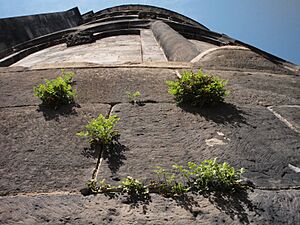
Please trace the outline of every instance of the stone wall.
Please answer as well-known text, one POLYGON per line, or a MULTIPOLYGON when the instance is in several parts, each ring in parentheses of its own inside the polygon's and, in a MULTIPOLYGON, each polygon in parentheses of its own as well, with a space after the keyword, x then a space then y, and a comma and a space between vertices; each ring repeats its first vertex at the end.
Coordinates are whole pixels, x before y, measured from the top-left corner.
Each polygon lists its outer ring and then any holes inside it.
POLYGON ((9 18, 0 19, 0 51, 2 51, 13 46, 37 37, 51 33, 57 31, 69 28, 76 26, 80 23, 81 19, 81 15, 78 8, 76 7, 69 10, 62 12, 51 13, 34 15, 9 18))

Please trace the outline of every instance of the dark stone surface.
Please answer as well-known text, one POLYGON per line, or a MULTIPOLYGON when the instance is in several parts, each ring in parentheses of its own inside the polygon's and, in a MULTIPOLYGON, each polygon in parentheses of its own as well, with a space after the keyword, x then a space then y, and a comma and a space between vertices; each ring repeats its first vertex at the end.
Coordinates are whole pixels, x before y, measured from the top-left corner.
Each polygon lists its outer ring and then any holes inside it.
MULTIPOLYGON (((95 33, 97 38, 134 32, 139 35, 139 29, 149 29, 153 19, 165 21, 168 25, 162 22, 155 22, 152 27, 153 32, 170 60, 179 61, 189 61, 199 54, 197 48, 185 38, 192 38, 220 46, 234 44, 248 47, 252 50, 221 48, 208 54, 195 64, 229 81, 227 87, 231 93, 226 99, 226 103, 214 108, 204 109, 176 106, 173 97, 167 93, 166 80, 176 79, 174 71, 161 68, 154 69, 138 68, 109 68, 75 69, 76 73, 74 86, 78 92, 77 105, 72 107, 63 107, 55 112, 39 106, 40 101, 33 96, 33 88, 45 79, 52 79, 61 74, 59 70, 51 69, 31 71, 23 68, 0 68, 0 224, 185 224, 297 224, 300 220, 300 190, 300 176, 292 168, 300 168, 300 136, 268 110, 269 106, 296 127, 299 127, 298 109, 300 104, 299 76, 293 75, 298 67, 253 47, 224 35, 210 31, 199 23, 174 12, 156 7, 136 5, 114 7, 85 15, 86 21, 98 19, 96 23, 80 26, 43 36, 14 47, 15 54, 1 61, 1 65, 8 65, 32 53, 64 41, 63 35, 76 31, 84 36, 71 40, 71 45, 85 39, 84 32, 89 31, 87 41, 93 41, 90 34, 95 33), (79 192, 91 177, 95 168, 99 153, 92 149, 86 139, 75 136, 90 120, 100 114, 117 114, 121 119, 116 129, 121 133, 119 142, 110 153, 104 153, 104 160, 99 169, 98 178, 114 184, 119 180, 129 175, 146 181, 156 176, 153 172, 155 166, 171 167, 174 163, 185 165, 189 161, 199 162, 205 159, 218 157, 219 162, 226 161, 236 168, 245 167, 247 171, 244 176, 257 185, 253 191, 201 196, 188 194, 185 198, 166 198, 152 193, 147 201, 131 202, 125 195, 112 199, 104 195, 82 196, 79 192), (128 103, 127 91, 141 91, 143 104, 133 105, 128 103)), ((40 32, 52 27, 62 29, 64 23, 54 21, 35 31, 40 32)), ((13 49, 0 53, 1 58, 13 53, 13 49)), ((11 37, 5 32, 4 41, 11 37)), ((17 28, 13 22, 8 26, 17 28)), ((2 43, 0 49, 8 47, 2 43)), ((76 12, 72 16, 81 16, 76 12)), ((34 34, 32 38, 43 34, 34 34)), ((21 18, 12 18, 16 21, 21 18)))
POLYGON ((165 21, 165 23, 182 35, 184 37, 188 39, 194 39, 202 41, 206 41, 204 42, 209 43, 219 46, 226 45, 231 43, 231 40, 234 40, 223 34, 216 33, 216 32, 195 27, 187 24, 179 23, 171 21, 165 21))
POLYGON ((178 199, 164 198, 153 193, 149 202, 128 202, 125 198, 111 199, 103 195, 91 196, 84 197, 77 194, 60 194, 29 196, 18 196, 0 197, 0 223, 9 225, 12 224, 116 224, 150 224, 154 225, 161 224, 191 225, 202 224, 235 224, 292 225, 297 224, 300 219, 299 208, 299 202, 300 198, 299 191, 257 191, 242 195, 235 195, 228 198, 225 196, 211 196, 207 198, 200 196, 194 196, 190 195, 184 199, 178 199))
POLYGON ((157 14, 152 12, 145 12, 141 11, 140 13, 139 11, 138 18, 143 19, 148 18, 152 19, 156 19, 157 18, 157 14))
POLYGON ((151 28, 156 39, 160 45, 163 49, 165 54, 170 61, 184 61, 188 62, 198 55, 200 53, 197 49, 197 47, 182 36, 166 24, 165 23, 160 21, 155 21, 151 26, 151 28))
MULTIPOLYGON (((80 104, 85 103, 105 103, 128 102, 127 92, 131 92, 140 91, 142 95, 140 99, 143 101, 168 102, 174 102, 172 96, 168 94, 165 81, 175 79, 176 76, 173 70, 163 69, 133 69, 119 68, 115 69, 111 68, 99 68, 95 69, 75 69, 76 74, 74 78, 76 82, 75 88, 77 91, 78 97, 76 101, 80 104)), ((33 88, 44 81, 44 79, 53 79, 62 74, 60 70, 55 69, 32 71, 25 71, 15 72, 9 69, 8 72, 0 71, 0 88, 1 92, 0 99, 0 107, 5 107, 31 105, 37 105, 41 103, 34 95, 33 88)))
POLYGON ((92 43, 96 41, 95 36, 94 38, 93 33, 89 32, 82 31, 78 31, 69 34, 65 37, 66 39, 67 48, 68 47, 79 45, 85 44, 92 43))
POLYGON ((196 27, 206 30, 209 30, 205 26, 196 21, 189 18, 176 12, 162 8, 148 5, 129 4, 127 5, 121 5, 101 10, 95 13, 95 17, 98 18, 102 18, 115 16, 120 15, 124 15, 133 14, 131 13, 137 14, 141 12, 144 12, 157 14, 165 16, 167 18, 171 17, 175 18, 175 21, 179 20, 184 22, 188 24, 191 24, 196 27))
POLYGON ((91 157, 89 158, 84 156, 85 149, 89 148, 88 140, 75 136, 76 132, 82 131, 88 120, 97 116, 101 113, 107 115, 110 105, 99 105, 93 104, 71 109, 65 108, 55 111, 48 110, 38 111, 39 107, 24 107, 0 109, 0 149, 1 153, 0 164, 0 195, 5 195, 9 193, 24 192, 38 192, 62 190, 79 190, 90 177, 94 168, 95 168, 97 159, 91 157))
POLYGON ((296 76, 281 74, 275 74, 264 72, 255 71, 249 72, 231 71, 205 70, 210 74, 218 76, 224 79, 228 80, 227 88, 231 93, 226 97, 227 101, 233 104, 241 104, 260 105, 264 106, 281 105, 287 105, 291 104, 300 105, 300 94, 299 90, 300 82, 300 77, 296 76))
POLYGON ((240 49, 228 48, 224 48, 220 48, 213 51, 207 54, 196 63, 197 67, 200 67, 216 69, 229 69, 233 70, 235 69, 250 70, 271 71, 274 73, 293 73, 285 68, 272 62, 265 58, 249 50, 245 49, 240 49))
POLYGON ((131 176, 146 180, 155 177, 153 171, 157 165, 169 168, 175 163, 185 165, 190 161, 199 162, 206 159, 212 159, 216 157, 222 162, 226 161, 237 168, 243 167, 248 171, 244 175, 259 186, 274 187, 300 186, 300 175, 289 169, 287 164, 300 165, 300 137, 292 130, 285 126, 269 111, 263 107, 236 107, 232 105, 225 105, 219 108, 201 110, 189 108, 181 109, 173 104, 159 103, 157 104, 147 104, 143 107, 133 106, 129 104, 119 104, 113 107, 112 113, 118 115, 121 119, 117 127, 121 134, 120 143, 127 148, 114 157, 106 158, 106 162, 100 170, 99 179, 111 177, 109 181, 114 182, 115 178, 123 178, 127 176, 131 176), (223 142, 223 145, 208 146, 207 141, 217 139, 223 142), (222 132, 224 136, 220 135, 216 132, 222 132))
POLYGON ((93 10, 86 12, 80 16, 82 16, 82 23, 86 23, 91 21, 93 19, 94 15, 94 14, 93 10))
POLYGON ((121 102, 128 102, 127 92, 141 91, 141 101, 152 102, 174 102, 172 96, 168 94, 167 90, 168 90, 165 80, 172 80, 176 78, 176 76, 173 70, 161 69, 131 69, 127 68, 121 69, 98 69, 76 70, 77 76, 78 101, 83 103, 88 102, 108 102, 112 103, 121 102))
POLYGON ((54 13, 42 14, 27 16, 8 18, 0 19, 0 31, 1 29, 0 38, 0 51, 13 46, 37 37, 51 33, 61 30, 73 27, 78 25, 81 19, 80 13, 77 7, 67 11, 54 13))
POLYGON ((175 79, 174 71, 165 69, 113 68, 75 69, 76 88, 79 96, 77 100, 82 108, 75 107, 73 112, 66 108, 62 109, 55 114, 48 111, 37 111, 39 102, 33 95, 33 86, 41 82, 45 78, 53 78, 60 74, 59 70, 43 70, 31 71, 20 68, 0 70, 1 107, 0 112, 0 195, 0 224, 7 224, 127 224, 294 224, 300 220, 299 206, 299 194, 300 176, 289 168, 289 164, 300 167, 300 136, 277 118, 265 106, 271 106, 288 119, 297 121, 297 111, 286 110, 282 105, 299 105, 299 76, 276 74, 254 71, 249 72, 208 70, 208 72, 229 80, 227 88, 232 92, 226 99, 227 104, 213 109, 199 109, 176 106, 172 97, 167 92, 166 80, 175 79), (201 161, 205 159, 217 157, 220 162, 227 161, 236 168, 245 167, 247 171, 244 176, 253 181, 257 186, 254 192, 242 193, 230 195, 190 196, 184 200, 167 198, 152 194, 149 202, 130 202, 124 196, 116 199, 110 199, 103 195, 82 197, 78 192, 91 177, 97 161, 97 153, 90 149, 87 140, 73 135, 82 129, 87 121, 101 113, 108 115, 110 105, 102 103, 118 103, 112 107, 112 113, 122 117, 117 127, 120 134, 120 144, 115 146, 115 154, 104 154, 105 158, 99 170, 98 179, 105 178, 107 182, 114 183, 128 175, 144 180, 148 180, 154 177, 153 168, 158 165, 169 167, 175 163, 185 164, 189 161, 201 161), (142 92, 142 100, 146 101, 144 106, 130 105, 125 91, 137 91, 142 92))
POLYGON ((286 106, 282 105, 284 106, 278 106, 272 107, 272 110, 277 113, 285 119, 290 123, 292 124, 292 126, 300 132, 300 106, 286 106))
POLYGON ((0 87, 1 91, 0 100, 0 107, 22 106, 27 105, 37 105, 41 103, 41 101, 37 99, 34 95, 33 87, 39 84, 44 82, 45 79, 53 79, 61 75, 61 71, 56 69, 52 70, 32 71, 25 71, 15 72, 10 69, 6 72, 0 73, 0 87))

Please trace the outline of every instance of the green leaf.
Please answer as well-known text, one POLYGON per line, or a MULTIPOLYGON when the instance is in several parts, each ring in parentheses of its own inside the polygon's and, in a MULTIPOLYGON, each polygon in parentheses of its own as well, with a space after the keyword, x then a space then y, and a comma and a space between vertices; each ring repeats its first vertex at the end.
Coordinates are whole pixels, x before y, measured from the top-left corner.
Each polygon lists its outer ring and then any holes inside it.
POLYGON ((57 77, 56 79, 52 80, 45 80, 45 84, 41 84, 36 87, 34 87, 34 95, 42 100, 43 104, 53 107, 53 106, 56 107, 60 105, 74 103, 74 99, 76 96, 76 91, 72 89, 72 87, 70 84, 74 75, 75 74, 71 72, 65 73, 62 69, 63 76, 61 77, 57 77))
POLYGON ((178 104, 185 103, 190 104, 194 106, 200 106, 216 104, 224 101, 224 97, 229 93, 224 88, 227 82, 216 77, 206 74, 204 74, 200 69, 196 74, 191 71, 183 71, 181 78, 177 81, 165 81, 169 88, 168 92, 173 95, 174 95, 176 100, 178 104))
POLYGON ((85 127, 86 130, 77 133, 78 136, 83 136, 88 137, 90 142, 92 143, 94 142, 104 144, 108 144, 112 142, 114 138, 118 137, 118 132, 114 130, 115 125, 116 125, 119 120, 118 116, 113 115, 106 119, 101 113, 96 119, 92 119, 85 127))

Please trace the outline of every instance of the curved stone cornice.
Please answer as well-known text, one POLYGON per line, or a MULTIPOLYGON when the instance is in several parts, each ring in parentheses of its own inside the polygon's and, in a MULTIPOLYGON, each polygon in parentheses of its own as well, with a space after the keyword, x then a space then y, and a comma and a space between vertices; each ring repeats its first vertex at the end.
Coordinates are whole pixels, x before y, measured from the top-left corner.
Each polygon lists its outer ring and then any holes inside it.
POLYGON ((181 23, 196 26, 194 27, 200 28, 205 30, 209 30, 208 28, 196 21, 190 18, 173 11, 158 7, 154 6, 146 5, 133 4, 130 4, 126 5, 122 5, 104 9, 94 13, 94 17, 100 19, 98 18, 103 18, 111 16, 111 17, 119 15, 130 15, 134 14, 138 15, 140 13, 149 13, 149 17, 157 15, 156 19, 157 18, 161 17, 169 20, 172 21, 181 23))

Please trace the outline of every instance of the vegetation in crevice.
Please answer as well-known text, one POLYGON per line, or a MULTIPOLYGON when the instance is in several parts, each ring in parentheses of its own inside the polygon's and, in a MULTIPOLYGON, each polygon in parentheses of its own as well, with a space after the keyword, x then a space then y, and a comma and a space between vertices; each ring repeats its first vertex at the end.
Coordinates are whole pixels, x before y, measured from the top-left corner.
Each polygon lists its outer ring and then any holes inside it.
POLYGON ((128 92, 126 93, 128 98, 128 100, 131 104, 136 105, 134 104, 140 105, 142 103, 140 99, 141 95, 140 91, 136 91, 134 92, 128 92))
POLYGON ((198 164, 191 162, 185 167, 176 164, 172 166, 172 170, 168 171, 162 167, 159 167, 154 171, 157 175, 157 179, 150 181, 149 185, 131 177, 125 178, 120 185, 116 186, 109 185, 103 179, 101 182, 91 181, 86 182, 91 193, 107 193, 111 192, 122 193, 126 193, 130 195, 141 196, 148 196, 149 193, 157 193, 167 197, 180 196, 188 192, 199 193, 220 192, 224 192, 228 193, 247 188, 247 185, 243 184, 241 177, 245 170, 243 168, 236 170, 226 162, 222 163, 218 163, 216 159, 211 160, 205 160, 198 164))
POLYGON ((175 99, 178 104, 183 104, 201 107, 204 106, 208 106, 215 105, 219 103, 224 102, 224 98, 228 93, 225 88, 227 81, 211 75, 204 73, 201 69, 195 73, 192 71, 185 71, 180 75, 182 75, 180 79, 176 81, 168 81, 166 82, 169 88, 169 93, 175 96, 175 99))
MULTIPOLYGON (((110 116, 106 119, 101 113, 97 118, 93 119, 85 126, 85 130, 77 133, 76 135, 81 137, 85 137, 89 138, 89 142, 91 146, 91 150, 92 149, 96 151, 99 149, 97 159, 98 157, 97 165, 94 171, 92 178, 94 178, 87 183, 88 188, 93 192, 96 192, 99 188, 96 187, 97 182, 96 181, 97 173, 105 154, 105 153, 110 156, 119 156, 123 159, 121 152, 120 147, 122 147, 118 141, 119 133, 115 130, 115 126, 120 118, 115 115, 110 116), (119 146, 117 149, 116 146, 119 146)), ((122 163, 121 159, 118 163, 122 163)), ((115 170, 116 168, 113 166, 115 170)))
POLYGON ((114 128, 117 123, 120 119, 120 118, 115 115, 110 116, 106 119, 101 113, 96 119, 92 119, 85 127, 85 131, 78 132, 77 135, 81 137, 88 137, 89 139, 90 144, 101 145, 108 145, 112 143, 113 141, 118 139, 119 135, 119 134, 114 128))
POLYGON ((46 79, 44 84, 40 84, 36 87, 34 87, 34 95, 40 99, 41 101, 42 99, 42 104, 51 108, 57 108, 62 105, 72 104, 76 101, 74 99, 76 96, 76 92, 72 87, 73 82, 74 84, 73 78, 75 74, 74 72, 66 72, 62 69, 62 76, 57 77, 57 78, 52 80, 48 80, 46 79))

